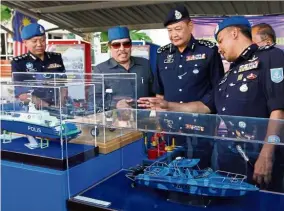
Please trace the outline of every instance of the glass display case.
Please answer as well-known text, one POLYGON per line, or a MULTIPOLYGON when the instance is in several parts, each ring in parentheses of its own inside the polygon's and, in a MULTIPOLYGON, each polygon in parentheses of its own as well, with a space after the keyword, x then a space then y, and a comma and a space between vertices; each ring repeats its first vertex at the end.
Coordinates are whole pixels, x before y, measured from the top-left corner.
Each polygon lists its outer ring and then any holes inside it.
MULTIPOLYGON (((24 102, 20 92, 28 93, 30 97, 34 95, 39 96, 38 100, 43 104, 36 108, 43 112, 48 112, 51 116, 55 116, 63 121, 67 124, 76 126, 80 130, 80 134, 67 141, 71 144, 66 146, 66 150, 63 145, 67 143, 62 140, 60 145, 55 145, 60 148, 51 147, 53 143, 44 144, 39 148, 33 147, 27 152, 26 146, 17 151, 11 151, 7 154, 2 146, 3 159, 11 160, 55 168, 64 170, 68 167, 70 168, 91 159, 99 154, 106 154, 116 150, 122 146, 139 138, 142 134, 131 130, 124 130, 123 132, 114 128, 105 128, 104 126, 109 119, 105 113, 108 110, 127 107, 136 108, 136 74, 93 74, 67 73, 53 73, 23 72, 14 72, 12 76, 14 83, 2 83, 1 85, 3 104, 0 111, 7 112, 8 107, 10 112, 16 112, 16 109, 23 109, 28 112, 28 104, 24 102), (56 101, 52 104, 46 103, 46 99, 56 101), (70 156, 69 163, 66 163, 67 156, 70 156), (59 103, 58 98, 65 100, 59 103), (125 89, 120 89, 122 83, 125 89), (57 91, 50 92, 52 89, 57 91), (125 103, 126 99, 129 103, 125 103), (124 137, 123 141, 120 137, 124 137), (50 146, 48 150, 46 146, 50 146), (46 152, 50 150, 49 154, 46 152)), ((1 127, 1 130, 5 133, 12 133, 1 127)), ((20 130, 18 133, 25 136, 20 130)), ((9 141, 3 140, 3 144, 9 141)), ((11 148, 15 149, 15 147, 11 145, 11 148)), ((31 139, 26 137, 25 140, 31 139)), ((8 135, 3 135, 4 138, 8 135)))
POLYGON ((110 119, 104 123, 106 128, 114 128, 119 131, 130 130, 140 131, 144 133, 151 133, 152 137, 145 136, 145 138, 115 151, 110 158, 101 158, 100 162, 87 168, 85 172, 94 172, 98 176, 90 187, 77 193, 72 189, 78 180, 71 167, 69 170, 70 199, 68 201, 68 210, 133 210, 137 211, 164 210, 198 210, 205 207, 215 210, 283 210, 284 188, 283 174, 284 170, 284 136, 283 131, 284 121, 261 118, 255 118, 236 116, 227 116, 208 114, 199 114, 163 111, 153 111, 142 109, 123 108, 106 111, 105 116, 110 119))
POLYGON ((124 130, 123 134, 114 128, 105 128, 104 125, 111 119, 104 115, 106 111, 112 110, 118 108, 137 108, 136 99, 137 101, 137 85, 136 74, 131 73, 109 74, 91 74, 74 73, 70 72, 66 73, 54 73, 24 72, 14 72, 12 75, 13 81, 21 81, 21 83, 33 83, 37 82, 53 84, 64 84, 68 85, 68 92, 73 94, 72 100, 73 114, 74 118, 65 120, 76 124, 82 129, 82 133, 78 138, 71 141, 71 143, 94 145, 99 146, 100 153, 106 154, 119 148, 124 143, 118 143, 116 139, 122 136, 126 138, 133 136, 133 141, 137 137, 141 136, 141 133, 124 130), (82 84, 76 87, 69 85, 74 84, 82 84), (85 98, 75 97, 79 95, 84 95, 85 98), (88 91, 87 87, 95 87, 90 89, 88 91), (87 107, 91 109, 86 110, 87 107))
MULTIPOLYGON (((76 98, 85 99, 85 95, 81 93, 76 93, 68 91, 70 89, 77 89, 83 85, 80 83, 74 83, 70 84, 62 83, 58 84, 39 81, 35 82, 21 82, 1 82, 1 149, 2 159, 47 167, 57 169, 67 169, 66 152, 68 150, 69 159, 74 160, 79 159, 86 154, 97 154, 97 146, 83 147, 79 145, 71 144, 71 140, 75 140, 82 134, 82 128, 77 124, 65 120, 70 119, 74 119, 75 115, 78 111, 72 103, 76 98)), ((95 109, 95 100, 86 104, 86 110, 93 113, 95 109)), ((95 91, 95 86, 91 84, 84 84, 84 89, 95 91)))

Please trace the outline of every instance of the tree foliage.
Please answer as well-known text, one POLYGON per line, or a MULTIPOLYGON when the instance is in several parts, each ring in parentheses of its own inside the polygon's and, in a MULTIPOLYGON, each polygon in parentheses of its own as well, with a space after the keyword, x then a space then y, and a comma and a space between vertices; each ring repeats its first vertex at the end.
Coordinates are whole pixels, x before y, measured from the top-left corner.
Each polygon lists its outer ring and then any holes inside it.
POLYGON ((12 13, 11 9, 6 6, 2 5, 0 5, 1 7, 1 22, 3 21, 7 21, 11 19, 12 14, 10 13, 12 13))

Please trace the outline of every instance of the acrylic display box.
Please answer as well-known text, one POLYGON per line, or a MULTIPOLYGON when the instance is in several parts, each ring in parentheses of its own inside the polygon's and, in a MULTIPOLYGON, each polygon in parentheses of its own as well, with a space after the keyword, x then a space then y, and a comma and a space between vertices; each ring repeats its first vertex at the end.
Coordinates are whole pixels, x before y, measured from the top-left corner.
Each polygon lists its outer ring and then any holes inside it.
MULTIPOLYGON (((112 159, 92 167, 87 171, 105 175, 103 179, 95 180, 92 186, 76 195, 70 187, 70 197, 68 201, 68 208, 73 211, 78 210, 170 210, 198 210, 205 207, 211 210, 283 210, 284 192, 283 174, 284 164, 283 131, 284 121, 259 118, 254 118, 205 114, 197 114, 163 111, 155 111, 135 109, 116 109, 105 112, 108 120, 105 124, 105 128, 114 128, 121 131, 131 129, 152 134, 150 139, 148 135, 138 144, 117 149, 116 154, 112 159)), ((69 187, 77 181, 70 170, 69 177, 69 187)))
MULTIPOLYGON (((94 145, 86 146, 70 143, 80 137, 82 133, 82 125, 66 121, 69 119, 73 119, 77 109, 72 102, 74 98, 78 98, 77 94, 67 91, 70 89, 77 89, 83 85, 79 83, 65 84, 43 83, 40 81, 36 82, 1 82, 1 147, 2 159, 12 161, 63 170, 67 168, 67 154, 73 162, 69 162, 70 166, 83 162, 86 157, 92 157, 98 155, 98 148, 93 137, 94 145)), ((95 109, 94 101, 88 103, 86 109, 93 114, 95 109)), ((84 84, 84 88, 95 91, 95 86, 90 84, 84 84)), ((84 99, 85 95, 80 95, 80 98, 84 99)))

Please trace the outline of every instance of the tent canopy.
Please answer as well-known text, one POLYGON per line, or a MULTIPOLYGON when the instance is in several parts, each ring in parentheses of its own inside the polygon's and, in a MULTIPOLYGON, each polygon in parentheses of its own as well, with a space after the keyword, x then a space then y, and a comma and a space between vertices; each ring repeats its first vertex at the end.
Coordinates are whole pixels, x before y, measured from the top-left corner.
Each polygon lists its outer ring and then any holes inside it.
POLYGON ((106 31, 110 27, 117 25, 127 26, 131 29, 146 29, 163 28, 163 22, 168 11, 179 4, 184 4, 188 9, 191 16, 213 16, 236 15, 261 15, 284 14, 284 2, 280 1, 2 1, 2 4, 14 9, 16 9, 23 13, 32 17, 39 18, 47 21, 56 25, 60 28, 68 30, 78 35, 82 35, 82 33, 106 31))

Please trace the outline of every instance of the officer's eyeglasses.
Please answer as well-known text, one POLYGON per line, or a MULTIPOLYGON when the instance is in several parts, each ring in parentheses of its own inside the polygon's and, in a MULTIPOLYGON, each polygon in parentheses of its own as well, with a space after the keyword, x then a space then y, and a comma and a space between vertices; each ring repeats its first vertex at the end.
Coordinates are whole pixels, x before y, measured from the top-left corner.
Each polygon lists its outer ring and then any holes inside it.
POLYGON ((115 42, 110 44, 112 48, 113 47, 115 49, 119 49, 121 46, 122 44, 124 48, 130 48, 132 45, 133 44, 129 41, 125 42, 121 42, 123 43, 117 42, 115 42))

